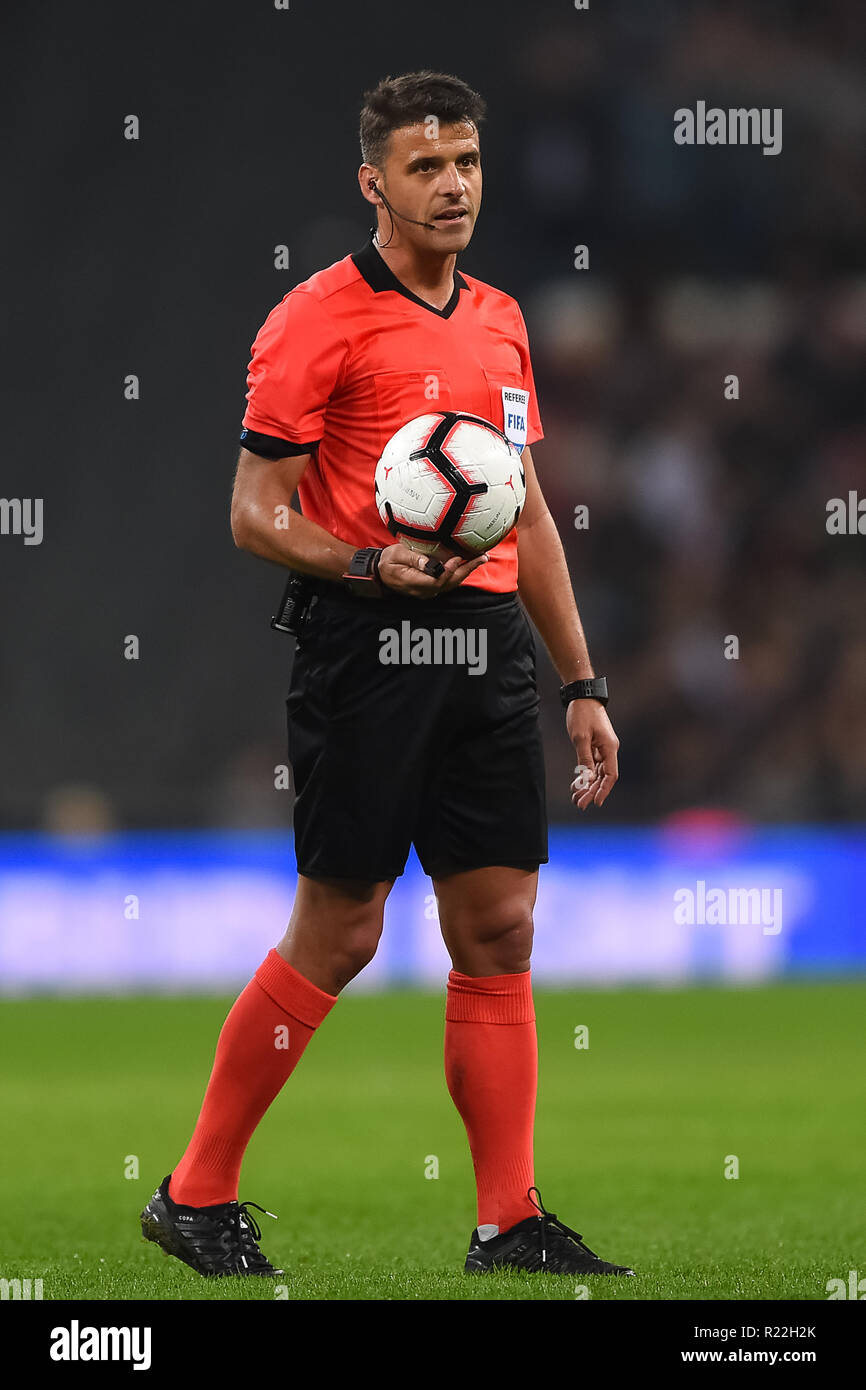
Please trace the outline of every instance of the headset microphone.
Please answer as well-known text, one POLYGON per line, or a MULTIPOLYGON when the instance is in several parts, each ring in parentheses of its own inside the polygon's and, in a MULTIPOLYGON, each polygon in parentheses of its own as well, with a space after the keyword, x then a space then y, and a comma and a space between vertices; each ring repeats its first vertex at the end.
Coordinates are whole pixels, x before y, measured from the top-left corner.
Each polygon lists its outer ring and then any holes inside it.
POLYGON ((382 201, 391 216, 395 216, 402 220, 434 230, 439 230, 434 223, 419 220, 408 217, 394 210, 385 195, 379 188, 375 180, 369 180, 368 187, 375 192, 382 201))

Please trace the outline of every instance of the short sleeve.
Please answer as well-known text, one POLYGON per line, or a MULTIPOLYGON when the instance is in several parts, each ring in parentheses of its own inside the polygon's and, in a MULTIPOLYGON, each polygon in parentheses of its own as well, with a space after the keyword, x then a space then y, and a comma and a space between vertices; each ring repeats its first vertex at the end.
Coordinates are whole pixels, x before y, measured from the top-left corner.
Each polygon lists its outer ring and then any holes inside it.
POLYGON ((246 408, 240 441, 252 450, 274 458, 280 456, 279 444, 289 445, 282 453, 307 452, 322 438, 327 404, 342 374, 349 347, 320 301, 306 291, 291 291, 270 313, 253 343, 247 378, 246 408))
POLYGON ((523 389, 529 393, 527 416, 527 445, 531 445, 544 437, 531 362, 528 335, 522 313, 518 307, 520 341, 519 345, 523 372, 523 389))

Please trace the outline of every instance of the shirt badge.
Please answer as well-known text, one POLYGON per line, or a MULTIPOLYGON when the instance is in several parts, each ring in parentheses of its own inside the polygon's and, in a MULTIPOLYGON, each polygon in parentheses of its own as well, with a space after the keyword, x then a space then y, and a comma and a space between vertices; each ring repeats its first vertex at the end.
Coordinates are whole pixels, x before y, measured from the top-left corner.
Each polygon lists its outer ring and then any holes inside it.
POLYGON ((520 454, 526 444, 529 391, 509 386, 502 388, 503 418, 503 432, 520 454))

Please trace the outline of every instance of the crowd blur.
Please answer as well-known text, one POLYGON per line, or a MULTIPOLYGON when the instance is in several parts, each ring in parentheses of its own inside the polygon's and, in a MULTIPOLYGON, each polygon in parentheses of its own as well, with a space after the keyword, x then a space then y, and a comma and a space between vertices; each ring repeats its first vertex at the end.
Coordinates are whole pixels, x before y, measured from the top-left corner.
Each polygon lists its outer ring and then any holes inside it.
MULTIPOLYGON (((533 450, 552 511, 560 526, 597 669, 610 675, 612 716, 621 740, 621 781, 604 817, 649 820, 703 808, 754 821, 848 820, 866 815, 866 503, 860 535, 827 532, 829 499, 866 499, 866 107, 864 11, 854 3, 725 5, 654 5, 608 15, 592 32, 556 27, 537 36, 525 54, 526 112, 515 132, 520 172, 519 262, 546 438, 533 450), (753 147, 679 148, 672 139, 673 112, 700 99, 716 107, 777 107, 783 110, 783 151, 774 158, 753 147), (586 244, 590 269, 572 269, 569 251, 586 244)), ((551 810, 568 815, 568 754, 553 700, 545 705, 551 810)))
MULTIPOLYGON (((866 497, 866 417, 865 412, 866 284, 841 279, 828 285, 758 282, 742 287, 701 282, 661 284, 636 302, 620 289, 547 288, 535 315, 546 437, 534 450, 548 499, 564 539, 579 604, 598 668, 611 676, 611 713, 621 741, 622 780, 609 811, 648 820, 689 807, 716 807, 759 820, 849 819, 866 812, 866 534, 828 533, 830 499, 845 504, 846 528, 856 525, 848 493, 866 497)), ((553 806, 564 807, 565 779, 555 709, 548 716, 553 806)))

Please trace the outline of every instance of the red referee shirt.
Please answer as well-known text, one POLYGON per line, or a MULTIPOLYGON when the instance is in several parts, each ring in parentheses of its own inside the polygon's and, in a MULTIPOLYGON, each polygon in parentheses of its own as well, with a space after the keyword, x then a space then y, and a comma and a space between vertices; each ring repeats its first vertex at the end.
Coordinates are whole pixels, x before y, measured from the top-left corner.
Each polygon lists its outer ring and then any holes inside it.
MULTIPOLYGON (((477 279, 455 272, 453 294, 442 311, 430 306, 401 284, 370 241, 363 249, 322 270, 291 290, 269 315, 253 343, 241 443, 252 452, 272 459, 305 452, 313 455, 298 488, 302 513, 356 548, 394 543, 380 519, 374 500, 374 471, 385 445, 398 428, 414 417, 445 408, 481 415, 502 429, 519 449, 542 438, 525 323, 516 300, 477 279)), ((511 592, 517 588, 517 538, 514 530, 465 583, 496 592, 511 592)))

